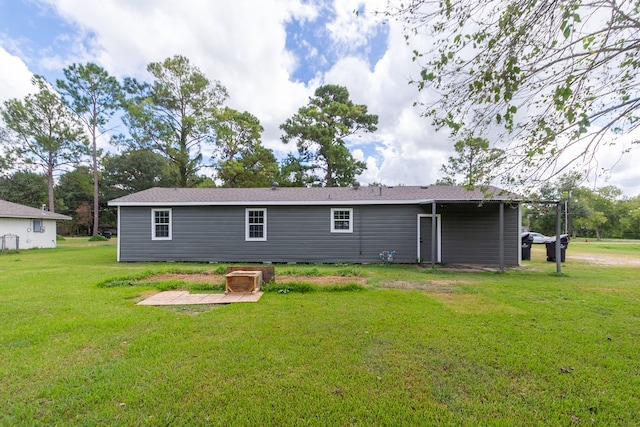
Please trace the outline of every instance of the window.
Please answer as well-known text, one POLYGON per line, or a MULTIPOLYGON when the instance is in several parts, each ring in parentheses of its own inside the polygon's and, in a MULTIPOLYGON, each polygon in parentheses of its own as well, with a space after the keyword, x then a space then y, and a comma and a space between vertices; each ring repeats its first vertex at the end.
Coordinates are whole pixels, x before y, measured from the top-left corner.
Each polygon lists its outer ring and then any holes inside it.
POLYGON ((38 219, 34 219, 33 222, 33 232, 39 232, 37 233, 44 232, 44 228, 42 225, 42 221, 38 219))
POLYGON ((267 241, 267 209, 246 209, 245 241, 267 241))
POLYGON ((172 240, 172 213, 171 209, 152 209, 152 240, 172 240))
POLYGON ((340 233, 353 233, 353 209, 350 208, 346 209, 331 208, 331 232, 340 233))

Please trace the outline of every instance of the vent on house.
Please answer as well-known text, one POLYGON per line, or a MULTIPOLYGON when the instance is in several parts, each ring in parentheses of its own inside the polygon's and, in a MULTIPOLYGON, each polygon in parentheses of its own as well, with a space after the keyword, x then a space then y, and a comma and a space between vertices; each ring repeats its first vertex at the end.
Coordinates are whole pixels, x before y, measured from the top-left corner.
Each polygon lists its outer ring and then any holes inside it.
POLYGON ((359 181, 354 181, 352 185, 352 186, 354 190, 358 190, 360 188, 360 184, 359 181))
POLYGON ((277 182, 273 182, 271 186, 271 189, 274 190, 278 189, 279 185, 277 182))

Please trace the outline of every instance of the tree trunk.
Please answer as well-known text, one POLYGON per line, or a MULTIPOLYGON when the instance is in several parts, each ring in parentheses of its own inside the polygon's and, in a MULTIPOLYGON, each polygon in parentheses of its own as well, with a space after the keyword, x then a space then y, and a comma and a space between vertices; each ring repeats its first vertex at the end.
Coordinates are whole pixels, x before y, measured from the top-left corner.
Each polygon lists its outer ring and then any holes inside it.
POLYGON ((325 179, 326 183, 325 184, 326 187, 333 187, 334 185, 333 174, 333 170, 329 160, 327 157, 326 162, 327 160, 327 165, 325 179))
POLYGON ((92 235, 94 236, 98 234, 99 226, 99 190, 98 175, 97 152, 96 130, 93 126, 92 133, 92 150, 93 188, 93 230, 92 235))
POLYGON ((47 166, 47 174, 48 196, 49 212, 55 212, 54 199, 54 191, 53 166, 51 158, 51 153, 49 156, 49 162, 47 166))

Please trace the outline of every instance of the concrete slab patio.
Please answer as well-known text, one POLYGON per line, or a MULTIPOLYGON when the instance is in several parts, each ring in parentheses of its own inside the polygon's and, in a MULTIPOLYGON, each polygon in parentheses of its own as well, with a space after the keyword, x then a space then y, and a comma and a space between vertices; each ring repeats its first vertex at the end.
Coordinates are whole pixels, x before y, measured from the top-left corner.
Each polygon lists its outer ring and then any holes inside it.
POLYGON ((257 302, 261 297, 263 292, 215 294, 191 294, 187 291, 164 291, 153 295, 138 303, 138 305, 163 306, 164 305, 184 305, 207 304, 224 304, 244 302, 257 302))

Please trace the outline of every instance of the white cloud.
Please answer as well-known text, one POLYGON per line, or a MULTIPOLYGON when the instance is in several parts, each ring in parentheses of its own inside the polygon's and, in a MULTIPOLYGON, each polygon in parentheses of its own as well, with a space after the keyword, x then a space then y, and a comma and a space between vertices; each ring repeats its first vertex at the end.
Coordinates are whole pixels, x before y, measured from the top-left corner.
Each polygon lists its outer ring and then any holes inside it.
POLYGON ((32 74, 22 59, 9 53, 1 45, 0 48, 0 74, 0 102, 13 98, 21 98, 29 93, 33 92, 33 87, 31 83, 32 74))
POLYGON ((586 185, 590 185, 594 187, 600 187, 606 185, 613 185, 623 189, 625 196, 640 196, 640 148, 637 141, 640 141, 640 129, 636 129, 634 132, 617 137, 616 144, 602 145, 593 159, 591 171, 588 176, 586 185), (632 141, 636 141, 635 145, 632 141))
MULTIPOLYGON (((598 132, 602 132, 602 128, 592 126, 585 135, 585 139, 569 144, 568 138, 560 138, 554 141, 554 147, 557 151, 554 155, 552 161, 539 161, 538 168, 533 168, 521 174, 527 176, 527 186, 534 188, 549 181, 555 181, 565 174, 577 172, 585 179, 579 184, 593 188, 611 185, 616 186, 623 190, 625 196, 631 197, 640 195, 640 147, 638 141, 640 141, 640 128, 632 132, 622 135, 614 135, 610 132, 603 133, 600 138, 596 138, 598 132)), ((507 171, 521 168, 519 164, 510 164, 506 166, 507 171)), ((527 148, 522 141, 516 141, 520 147, 520 151, 527 148)), ((515 161, 522 158, 522 154, 520 158, 511 158, 515 161)))
POLYGON ((379 115, 378 131, 373 138, 378 140, 377 155, 359 158, 367 163, 368 168, 359 178, 363 183, 378 182, 389 185, 403 184, 408 185, 424 185, 434 183, 440 176, 439 168, 448 158, 451 147, 445 135, 434 132, 429 120, 421 116, 419 110, 412 105, 418 99, 424 100, 424 94, 418 94, 416 88, 408 84, 411 75, 420 72, 416 64, 411 61, 411 51, 407 46, 396 23, 389 22, 388 50, 372 69, 362 58, 346 57, 338 61, 324 76, 324 82, 341 84, 347 87, 354 102, 366 104, 370 113, 379 115))
MULTIPOLYGON (((306 58, 296 57, 286 49, 287 36, 284 24, 294 19, 301 25, 316 20, 327 3, 316 4, 300 0, 245 0, 241 2, 227 2, 200 0, 106 0, 99 2, 80 0, 40 0, 47 3, 76 30, 70 34, 70 51, 52 52, 37 62, 42 67, 57 71, 74 62, 95 61, 117 77, 131 76, 147 80, 146 65, 176 54, 185 55, 210 78, 218 80, 230 90, 230 107, 251 112, 259 118, 265 129, 263 140, 266 146, 281 155, 296 148, 281 144, 279 125, 305 105, 317 86, 324 83, 342 84, 348 88, 354 102, 366 104, 370 113, 379 115, 378 133, 350 142, 356 156, 367 163, 368 168, 359 179, 364 183, 375 181, 387 184, 430 184, 440 177, 439 169, 453 150, 445 134, 434 132, 429 120, 420 116, 420 111, 412 106, 416 100, 425 100, 428 95, 408 84, 409 79, 418 75, 419 69, 397 23, 390 21, 385 24, 388 29, 388 48, 376 64, 369 64, 362 54, 368 40, 379 31, 380 17, 371 12, 386 8, 387 0, 333 0, 335 14, 325 27, 338 52, 347 52, 325 74, 319 74, 306 84, 292 80, 292 74, 306 58), (365 147, 366 142, 375 142, 377 148, 365 147), (357 16, 353 10, 365 11, 357 16)), ((20 53, 15 57, 0 47, 0 100, 26 94, 31 88, 30 81, 31 73, 23 61, 28 60, 20 53)), ((627 194, 640 194, 638 155, 627 157, 620 162, 607 182, 622 186, 627 194)), ((0 44, 8 47, 11 41, 2 37, 0 44)), ((319 56, 323 53, 310 49, 305 52, 319 56)), ((29 59, 28 64, 35 64, 36 60, 29 59)))
POLYGON ((96 3, 82 0, 47 0, 64 19, 76 24, 80 29, 72 52, 47 58, 42 65, 59 69, 73 62, 94 61, 105 67, 109 72, 119 77, 130 76, 147 80, 146 65, 176 54, 185 55, 211 79, 219 80, 230 92, 229 105, 236 109, 249 111, 260 119, 265 129, 263 137, 266 146, 281 152, 290 151, 279 142, 279 125, 307 102, 310 91, 304 84, 290 81, 290 75, 296 65, 296 58, 285 49, 286 36, 284 23, 294 17, 302 21, 313 19, 318 15, 313 6, 294 1, 213 2, 196 0, 185 0, 178 2, 171 0, 138 1, 114 0, 96 3))
POLYGON ((361 0, 334 0, 333 6, 335 13, 335 19, 325 25, 329 31, 332 41, 349 50, 360 47, 366 46, 369 37, 373 35, 379 30, 378 25, 383 19, 374 13, 377 10, 384 10, 387 1, 371 0, 366 2, 361 0))

